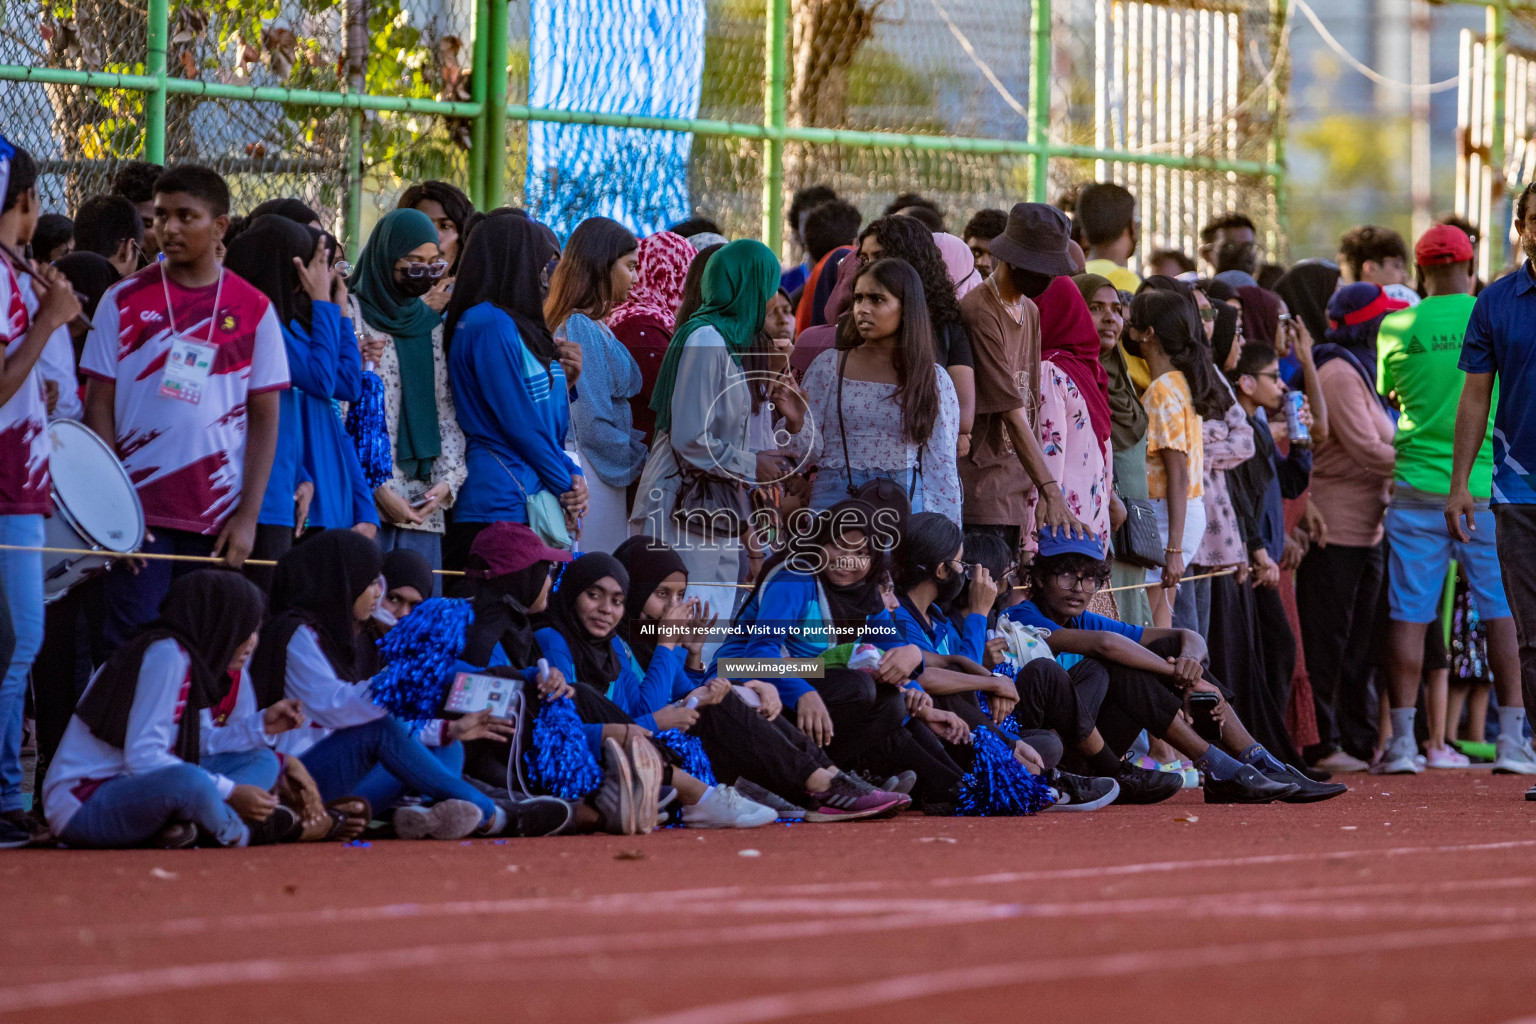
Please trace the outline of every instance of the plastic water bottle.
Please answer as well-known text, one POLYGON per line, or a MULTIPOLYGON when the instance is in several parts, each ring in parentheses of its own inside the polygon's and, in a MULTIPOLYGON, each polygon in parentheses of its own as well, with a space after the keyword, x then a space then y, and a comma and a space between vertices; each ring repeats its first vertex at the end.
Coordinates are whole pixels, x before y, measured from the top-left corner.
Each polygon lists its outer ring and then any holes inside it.
POLYGON ((1311 449, 1312 441, 1308 427, 1301 422, 1299 414, 1305 400, 1305 394, 1299 391, 1291 391, 1286 393, 1284 400, 1287 425, 1291 446, 1301 449, 1311 449))

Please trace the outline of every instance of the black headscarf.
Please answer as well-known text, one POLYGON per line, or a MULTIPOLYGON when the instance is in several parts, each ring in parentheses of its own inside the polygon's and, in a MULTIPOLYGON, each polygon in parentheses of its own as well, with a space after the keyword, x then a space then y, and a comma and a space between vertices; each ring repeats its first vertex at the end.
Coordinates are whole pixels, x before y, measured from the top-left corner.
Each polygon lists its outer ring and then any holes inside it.
POLYGON ((261 641, 250 666, 259 706, 265 707, 283 698, 288 647, 296 629, 308 625, 318 636, 320 647, 339 679, 353 683, 371 677, 377 670, 377 651, 363 638, 353 615, 353 606, 359 596, 380 577, 383 559, 375 542, 352 530, 328 529, 290 551, 278 560, 269 599, 269 621, 262 628, 261 641))
POLYGON ((1215 365, 1219 369, 1224 367, 1235 341, 1239 316, 1238 310, 1223 302, 1212 303, 1216 314, 1211 342, 1215 365))
POLYGON ((53 264, 70 282, 75 291, 83 297, 82 305, 85 315, 89 318, 93 317, 98 303, 103 293, 122 277, 106 258, 96 253, 87 251, 75 251, 62 257, 53 264))
POLYGON ((307 330, 312 322, 311 299, 301 288, 295 258, 308 264, 322 238, 319 231, 282 216, 265 215, 252 219, 244 231, 229 243, 224 266, 264 293, 272 303, 281 325, 285 328, 297 321, 307 330))
POLYGON ((548 610, 534 618, 535 628, 552 628, 563 636, 571 651, 577 681, 583 682, 602 690, 619 677, 622 667, 612 644, 613 632, 599 638, 590 634, 581 623, 576 611, 577 598, 601 579, 612 577, 629 596, 629 576, 623 565, 611 555, 600 552, 589 552, 572 561, 561 578, 559 588, 551 598, 548 610))
POLYGON ((384 556, 382 562, 382 571, 388 591, 403 586, 413 587, 424 598, 431 596, 434 590, 434 574, 426 558, 417 552, 404 548, 396 548, 384 556))
MULTIPOLYGON (((467 663, 482 667, 488 665, 496 647, 500 646, 513 667, 523 668, 535 663, 541 654, 534 636, 534 627, 529 609, 537 600, 549 575, 550 562, 540 561, 508 574, 491 578, 468 576, 454 588, 452 596, 471 601, 474 617, 467 631, 465 647, 461 656, 467 663)), ((471 554, 466 569, 484 568, 484 561, 471 554)))
POLYGON ((123 747, 144 656, 149 646, 163 639, 173 639, 190 659, 190 683, 174 752, 187 763, 198 763, 200 742, 200 711, 220 703, 232 687, 227 669, 236 652, 260 626, 264 602, 260 590, 240 573, 216 569, 194 571, 173 582, 159 610, 159 618, 145 626, 102 667, 74 712, 98 739, 118 749, 123 747))
POLYGON ((676 572, 688 577, 688 568, 678 552, 661 540, 642 535, 627 538, 614 552, 614 556, 628 572, 630 582, 626 594, 625 616, 619 632, 631 645, 642 665, 648 665, 657 644, 656 636, 642 634, 635 626, 642 620, 644 607, 658 586, 676 572))
POLYGON ((889 553, 881 548, 874 507, 861 499, 847 498, 820 513, 803 549, 791 558, 792 567, 803 568, 820 567, 821 546, 832 542, 839 532, 862 531, 868 539, 871 563, 864 577, 852 584, 834 585, 820 575, 821 586, 840 639, 862 630, 868 618, 883 611, 885 606, 878 587, 889 571, 889 553))
POLYGON ((1290 313, 1300 317, 1314 341, 1321 343, 1329 329, 1327 304, 1337 288, 1341 273, 1336 265, 1326 260, 1307 260, 1296 264, 1278 280, 1274 289, 1284 300, 1290 313))
POLYGON ((249 212, 247 220, 253 220, 264 215, 271 215, 287 219, 305 226, 320 222, 321 218, 318 213, 302 201, 296 198, 289 197, 264 201, 249 212))
POLYGON ((457 324, 466 311, 483 302, 490 302, 508 314, 515 322, 522 341, 544 366, 549 366, 555 355, 555 342, 544 318, 542 274, 551 259, 559 254, 558 247, 553 247, 541 226, 524 217, 500 216, 487 218, 474 229, 462 255, 452 297, 445 313, 444 348, 450 347, 457 324))

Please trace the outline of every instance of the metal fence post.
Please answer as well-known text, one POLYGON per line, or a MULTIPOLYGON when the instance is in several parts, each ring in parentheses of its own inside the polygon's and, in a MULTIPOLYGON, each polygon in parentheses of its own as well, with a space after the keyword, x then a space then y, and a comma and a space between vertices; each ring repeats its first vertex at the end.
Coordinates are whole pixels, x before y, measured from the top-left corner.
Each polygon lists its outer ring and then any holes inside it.
POLYGON ((1291 72, 1290 56, 1287 48, 1282 47, 1291 13, 1290 0, 1271 0, 1273 52, 1276 64, 1274 80, 1270 89, 1269 108, 1270 136, 1267 161, 1272 166, 1271 181, 1274 199, 1275 219, 1272 236, 1266 240, 1266 248, 1277 260, 1288 256, 1288 202, 1286 176, 1286 142, 1287 112, 1286 101, 1289 91, 1291 72))
POLYGON ((1032 155, 1031 193, 1033 202, 1044 203, 1049 201, 1048 190, 1049 153, 1043 148, 1049 141, 1050 119, 1050 89, 1052 54, 1051 33, 1052 13, 1051 0, 1031 0, 1031 19, 1030 54, 1032 78, 1029 100, 1029 142, 1042 147, 1032 155))
POLYGON ((1497 229, 1497 250, 1493 253, 1495 266, 1503 266, 1508 259, 1511 222, 1504 212, 1504 201, 1507 190, 1506 173, 1506 135, 1505 130, 1507 61, 1507 23, 1505 5, 1501 3, 1487 7, 1487 60, 1492 66, 1492 99, 1491 126, 1487 160, 1491 178, 1490 213, 1491 225, 1484 226, 1484 230, 1497 229))
POLYGON ((487 66, 490 77, 485 116, 485 187, 484 206, 488 208, 502 205, 505 201, 506 185, 506 125, 507 121, 509 0, 489 0, 489 27, 487 66))
POLYGON ((149 0, 146 42, 146 73, 157 80, 156 87, 144 95, 144 124, 145 134, 143 150, 145 161, 155 164, 165 164, 167 118, 167 91, 166 87, 169 8, 169 0, 149 0))
MULTIPOLYGON (((353 260, 357 258, 362 246, 362 199, 364 172, 363 133, 364 121, 362 108, 353 107, 348 110, 347 127, 346 200, 344 215, 344 247, 353 260)), ((345 59, 348 95, 361 95, 367 92, 366 65, 369 38, 368 31, 368 0, 347 0, 345 15, 345 59)))
MULTIPOLYGON (((766 0, 766 49, 767 63, 764 84, 764 125, 772 131, 782 130, 786 123, 787 55, 787 24, 789 16, 789 0, 766 0)), ((763 141, 763 169, 762 232, 765 243, 782 258, 784 216, 783 211, 783 155, 784 141, 781 135, 771 134, 763 141)))
POLYGON ((476 209, 486 209, 486 112, 484 106, 486 101, 491 70, 488 61, 490 23, 490 0, 477 0, 475 8, 471 65, 471 102, 482 105, 481 112, 472 120, 469 159, 469 195, 476 209))

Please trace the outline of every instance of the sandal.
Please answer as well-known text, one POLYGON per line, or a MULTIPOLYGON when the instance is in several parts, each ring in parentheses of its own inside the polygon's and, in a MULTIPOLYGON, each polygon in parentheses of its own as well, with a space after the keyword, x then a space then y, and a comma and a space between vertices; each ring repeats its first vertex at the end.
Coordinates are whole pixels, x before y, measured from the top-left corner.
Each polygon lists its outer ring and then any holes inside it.
POLYGON ((372 817, 371 806, 365 798, 352 796, 335 799, 325 804, 326 818, 312 826, 306 828, 298 841, 305 842, 349 842, 359 837, 367 827, 372 817))

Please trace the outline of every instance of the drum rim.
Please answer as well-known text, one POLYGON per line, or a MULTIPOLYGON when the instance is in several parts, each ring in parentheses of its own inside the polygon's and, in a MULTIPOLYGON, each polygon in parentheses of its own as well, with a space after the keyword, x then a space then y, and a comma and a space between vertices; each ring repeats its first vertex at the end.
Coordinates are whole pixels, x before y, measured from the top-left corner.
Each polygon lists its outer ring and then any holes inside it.
POLYGON ((54 514, 59 516, 82 538, 98 551, 122 555, 131 554, 142 547, 148 528, 136 487, 116 454, 96 432, 78 420, 62 418, 49 422, 50 446, 54 429, 62 426, 67 430, 79 430, 109 455, 133 497, 133 505, 137 520, 136 538, 127 547, 118 547, 105 543, 84 526, 60 496, 51 471, 49 489, 54 508, 54 514))

